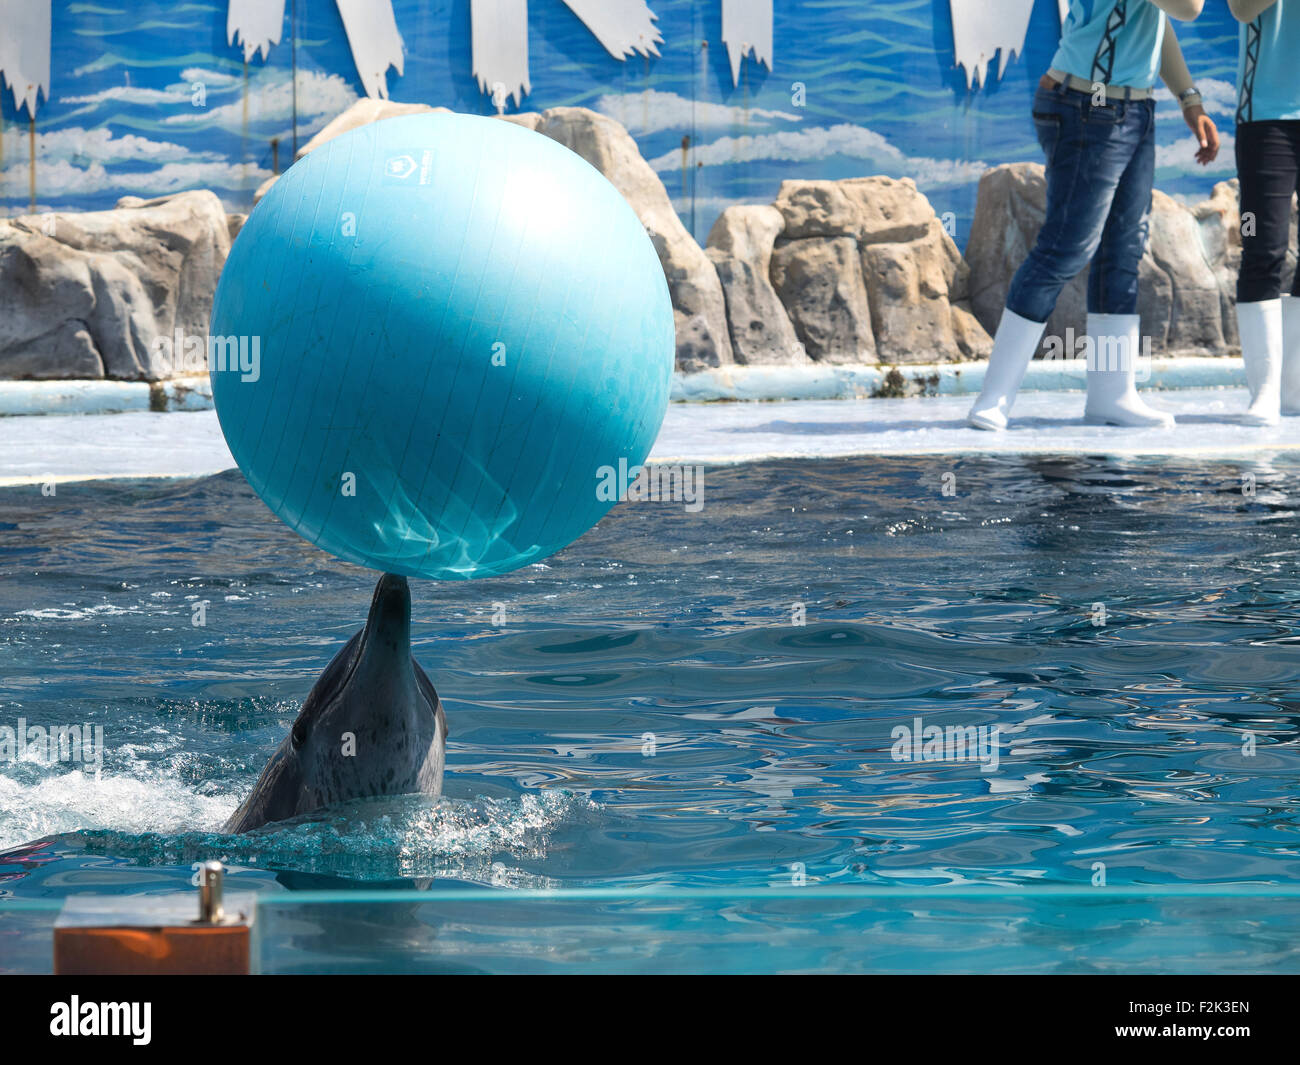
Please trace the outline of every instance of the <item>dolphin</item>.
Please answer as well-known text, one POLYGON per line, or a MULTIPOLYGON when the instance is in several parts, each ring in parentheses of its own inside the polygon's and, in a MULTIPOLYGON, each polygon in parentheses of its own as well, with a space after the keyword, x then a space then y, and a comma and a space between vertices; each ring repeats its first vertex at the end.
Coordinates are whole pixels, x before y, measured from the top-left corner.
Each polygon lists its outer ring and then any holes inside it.
POLYGON ((377 583, 365 626, 340 650, 315 683, 289 733, 274 752, 249 795, 223 828, 226 833, 242 833, 322 807, 361 797, 420 793, 437 797, 442 787, 447 729, 442 705, 432 684, 410 651, 410 592, 405 577, 385 573, 377 583))

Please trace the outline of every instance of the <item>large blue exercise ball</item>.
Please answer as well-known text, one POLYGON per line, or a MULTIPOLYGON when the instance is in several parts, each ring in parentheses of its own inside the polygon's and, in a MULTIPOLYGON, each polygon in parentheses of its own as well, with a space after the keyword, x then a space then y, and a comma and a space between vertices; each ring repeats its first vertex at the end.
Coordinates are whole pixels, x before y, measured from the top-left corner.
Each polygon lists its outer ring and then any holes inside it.
POLYGON ((462 579, 499 574, 544 558, 584 534, 613 504, 609 470, 634 470, 645 460, 665 416, 675 351, 673 312, 661 263, 642 224, 612 184, 578 155, 536 132, 499 119, 433 112, 380 121, 338 136, 293 165, 258 203, 235 241, 216 291, 208 351, 214 400, 227 443, 251 486, 271 510, 304 538, 344 560, 409 576, 462 579))

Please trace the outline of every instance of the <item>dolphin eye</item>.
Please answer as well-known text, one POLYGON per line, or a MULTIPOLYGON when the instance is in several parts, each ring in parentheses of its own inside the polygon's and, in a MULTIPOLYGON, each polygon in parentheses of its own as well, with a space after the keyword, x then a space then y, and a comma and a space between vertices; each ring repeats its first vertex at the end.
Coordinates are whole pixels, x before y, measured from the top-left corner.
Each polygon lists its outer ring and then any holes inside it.
POLYGON ((308 731, 306 723, 300 720, 296 721, 291 731, 291 743, 295 748, 300 747, 305 743, 308 731))

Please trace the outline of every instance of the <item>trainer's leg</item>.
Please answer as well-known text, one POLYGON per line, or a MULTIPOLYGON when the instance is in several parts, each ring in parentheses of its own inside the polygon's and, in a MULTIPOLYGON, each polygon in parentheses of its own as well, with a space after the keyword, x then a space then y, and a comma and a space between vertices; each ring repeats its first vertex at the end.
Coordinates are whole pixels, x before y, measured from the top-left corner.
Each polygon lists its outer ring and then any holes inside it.
POLYGON ((1112 107, 1092 108, 1087 94, 1039 88, 1034 101, 1033 116, 1038 137, 1046 155, 1047 195, 1045 220, 1032 250, 1013 278, 981 392, 968 414, 968 422, 977 428, 998 429, 1005 427, 1017 391, 1062 288, 1086 265, 1099 243, 1114 192, 1131 155, 1131 146, 1115 136, 1112 107))
POLYGON ((1300 392, 1300 369, 1292 358, 1290 370, 1286 367, 1284 313, 1281 296, 1289 236, 1292 196, 1297 186, 1296 139, 1288 134, 1289 123, 1268 120, 1239 123, 1236 135, 1236 156, 1240 181, 1242 258, 1237 285, 1237 314, 1244 366, 1251 398, 1250 406, 1241 419, 1248 424, 1270 424, 1278 420, 1284 403, 1291 410, 1300 392))
POLYGON ((1037 322, 1018 315, 1007 307, 1001 316, 980 394, 967 415, 968 424, 976 428, 998 431, 1005 428, 1015 396, 1045 329, 1045 322, 1037 322))
POLYGON ((1123 112, 1117 133, 1133 145, 1133 153, 1119 181, 1090 272, 1088 291, 1088 338, 1087 396, 1084 415, 1088 423, 1143 427, 1170 427, 1175 423, 1173 417, 1146 404, 1135 389, 1139 368, 1149 375, 1149 364, 1144 359, 1138 307, 1139 266, 1148 244, 1155 158, 1154 102, 1149 100, 1119 104, 1123 112))
POLYGON ((1282 298, 1239 303, 1235 306, 1244 366, 1251 399, 1248 409, 1240 415, 1240 420, 1247 425, 1270 425, 1280 421, 1284 349, 1284 316, 1282 298))
MULTIPOLYGON (((1281 413, 1285 415, 1300 415, 1300 262, 1291 283, 1291 295, 1282 297, 1283 339, 1281 398, 1281 413)), ((1296 192, 1300 195, 1300 120, 1284 123, 1290 149, 1296 192)))

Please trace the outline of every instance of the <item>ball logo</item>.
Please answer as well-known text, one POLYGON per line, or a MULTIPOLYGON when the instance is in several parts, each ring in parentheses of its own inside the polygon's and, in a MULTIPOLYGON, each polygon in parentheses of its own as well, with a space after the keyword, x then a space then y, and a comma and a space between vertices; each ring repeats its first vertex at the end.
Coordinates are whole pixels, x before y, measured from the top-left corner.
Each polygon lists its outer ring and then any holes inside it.
POLYGON ((388 159, 385 166, 386 175, 400 180, 408 178, 415 172, 417 164, 411 155, 403 155, 388 159))
POLYGON ((432 178, 433 151, 425 149, 417 154, 413 151, 387 157, 384 163, 382 178, 384 184, 395 186, 399 185, 409 187, 430 185, 432 178))

